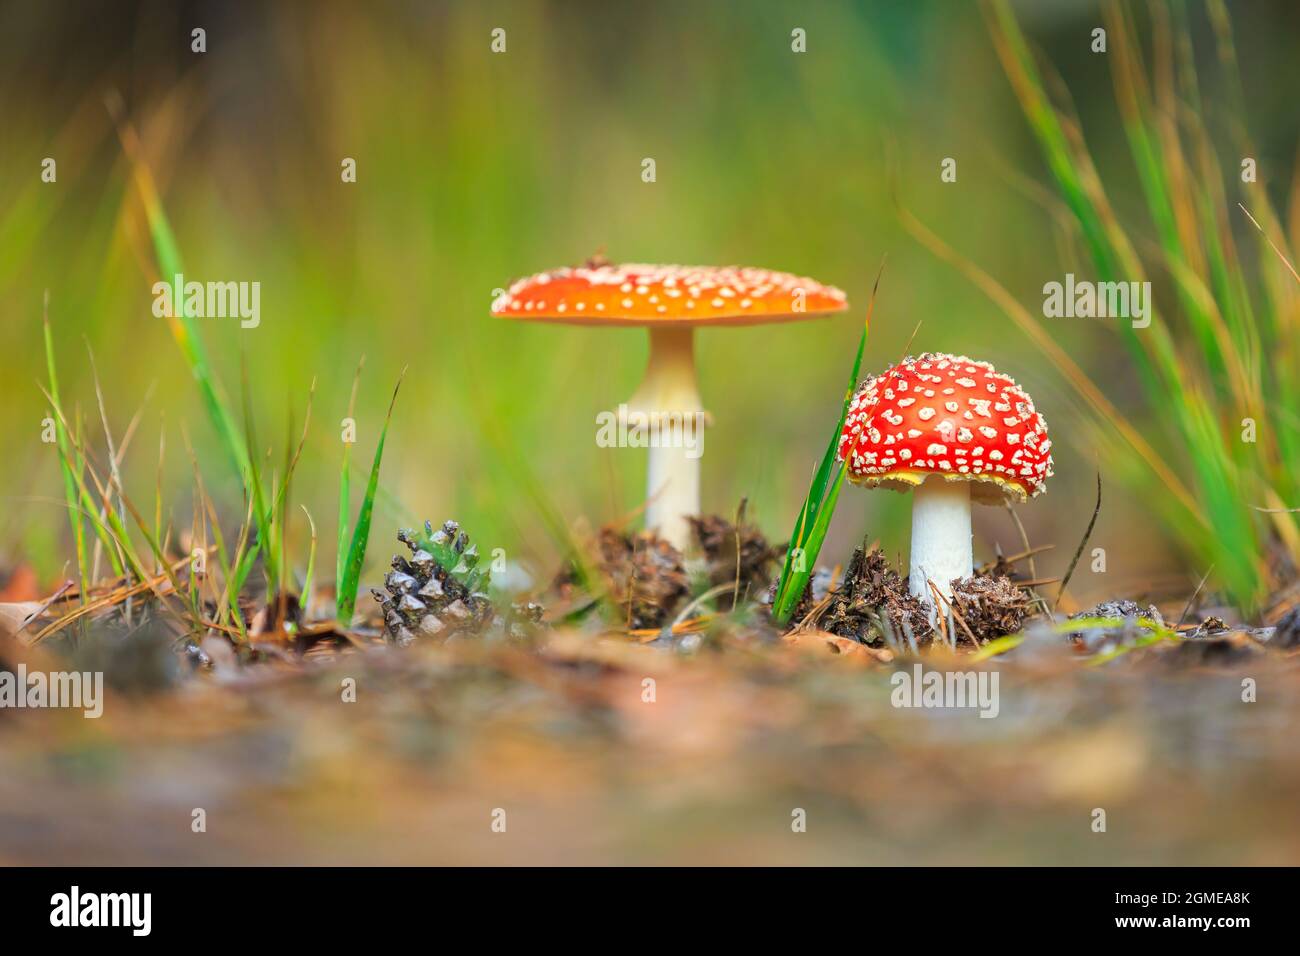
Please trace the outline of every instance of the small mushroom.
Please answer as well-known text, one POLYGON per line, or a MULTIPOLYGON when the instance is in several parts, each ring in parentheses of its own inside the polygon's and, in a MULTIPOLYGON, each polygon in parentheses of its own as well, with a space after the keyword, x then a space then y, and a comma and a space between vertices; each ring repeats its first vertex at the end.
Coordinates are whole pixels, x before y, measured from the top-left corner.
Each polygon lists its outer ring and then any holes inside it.
MULTIPOLYGON (((522 320, 587 325, 644 326, 650 331, 650 355, 643 382, 625 408, 642 422, 681 422, 673 427, 697 428, 707 421, 699 395, 694 356, 694 330, 696 326, 747 325, 793 321, 844 311, 848 305, 843 291, 796 275, 756 268, 629 264, 616 265, 595 260, 582 267, 556 269, 516 281, 491 306, 496 316, 522 320)), ((649 450, 646 526, 683 551, 691 535, 686 518, 700 514, 699 457, 683 442, 650 441, 649 450)))
POLYGON ((930 605, 932 621, 936 617, 930 582, 950 601, 950 581, 972 576, 971 501, 989 504, 1026 500, 1042 493, 1052 472, 1051 443, 1045 421, 1027 394, 1011 379, 986 362, 945 354, 928 353, 907 359, 864 382, 851 401, 838 448, 839 459, 847 462, 851 482, 913 492, 909 591, 930 605))

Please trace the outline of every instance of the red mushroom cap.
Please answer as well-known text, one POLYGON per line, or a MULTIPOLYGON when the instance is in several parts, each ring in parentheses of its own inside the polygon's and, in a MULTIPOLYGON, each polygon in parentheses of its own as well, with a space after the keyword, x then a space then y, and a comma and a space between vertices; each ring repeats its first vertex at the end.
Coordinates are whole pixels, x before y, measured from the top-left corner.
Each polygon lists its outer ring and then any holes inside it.
POLYGON ((797 320, 846 310, 847 300, 843 291, 805 277, 758 268, 593 263, 581 267, 556 269, 516 281, 492 305, 492 314, 517 319, 585 324, 694 326, 719 324, 742 325, 797 320))
POLYGON ((837 455, 848 463, 848 475, 854 483, 908 490, 932 474, 942 475, 947 480, 972 480, 972 498, 983 503, 997 503, 1009 498, 1025 500, 1045 491, 1046 479, 1052 475, 1051 443, 1043 416, 1035 410, 1032 400, 1011 378, 994 370, 989 363, 953 355, 929 353, 907 359, 865 382, 851 400, 837 455))

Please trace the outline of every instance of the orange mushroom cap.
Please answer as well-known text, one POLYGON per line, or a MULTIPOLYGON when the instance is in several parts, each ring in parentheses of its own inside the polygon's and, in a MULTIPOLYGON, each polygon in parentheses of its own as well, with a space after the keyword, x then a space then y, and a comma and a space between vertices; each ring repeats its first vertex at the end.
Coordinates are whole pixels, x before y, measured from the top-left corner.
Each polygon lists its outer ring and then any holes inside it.
POLYGON ((1010 498, 1024 500, 1045 491, 1046 479, 1052 475, 1051 443, 1043 416, 1036 410, 1030 397, 1008 376, 996 371, 989 363, 946 354, 929 353, 908 358, 865 382, 851 401, 838 448, 838 457, 848 462, 848 477, 856 483, 907 490, 936 473, 948 480, 972 480, 971 497, 984 503, 995 503, 1010 498))
POLYGON ((644 326, 662 324, 685 327, 704 325, 744 325, 797 320, 844 311, 848 304, 844 291, 805 277, 758 268, 593 263, 586 266, 556 269, 518 280, 493 302, 492 313, 506 318, 579 324, 644 326))

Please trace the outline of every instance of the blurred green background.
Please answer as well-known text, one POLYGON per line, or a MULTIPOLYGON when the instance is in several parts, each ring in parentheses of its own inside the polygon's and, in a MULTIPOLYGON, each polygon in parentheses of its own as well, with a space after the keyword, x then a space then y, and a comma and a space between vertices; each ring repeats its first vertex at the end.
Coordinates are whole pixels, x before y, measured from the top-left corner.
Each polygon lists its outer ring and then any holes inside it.
MULTIPOLYGON (((104 97, 118 90, 140 135, 193 279, 261 282, 261 327, 243 330, 233 318, 200 321, 226 391, 237 396, 241 352, 246 353, 261 436, 282 457, 291 406, 300 425, 311 380, 318 378, 313 424, 293 493, 319 524, 323 567, 331 567, 341 432, 355 365, 364 353, 356 467, 367 468, 396 375, 410 363, 390 434, 370 555, 373 568, 386 563, 397 524, 456 516, 486 549, 499 546, 543 580, 557 554, 517 469, 527 466, 567 522, 605 523, 638 507, 644 484, 644 451, 597 448, 594 416, 632 394, 647 354, 638 331, 513 324, 488 316, 492 293, 513 277, 604 253, 613 260, 760 265, 810 275, 849 292, 851 315, 782 327, 705 330, 697 337, 703 397, 715 420, 702 459, 705 509, 731 514, 742 495, 767 533, 783 541, 835 418, 873 277, 888 255, 864 368, 873 372, 900 358, 919 321, 913 349, 965 352, 1014 375, 1036 400, 1054 435, 1057 475, 1045 496, 1019 510, 1033 542, 1058 544, 1039 564, 1039 575, 1060 574, 1089 519, 1097 461, 1072 390, 993 304, 899 226, 897 200, 1039 314, 1043 285, 1068 271, 1061 232, 1034 194, 1045 168, 995 56, 979 6, 965 3, 571 2, 202 4, 49 2, 0 4, 0 442, 0 572, 26 562, 52 582, 71 556, 56 450, 41 441, 41 300, 48 288, 65 401, 97 420, 86 343, 93 348, 118 436, 153 389, 126 461, 127 490, 151 504, 162 429, 171 517, 189 526, 192 478, 179 428, 186 427, 232 530, 242 517, 241 496, 165 323, 153 317, 146 233, 104 97), (357 160, 357 183, 339 181, 344 157, 357 160), (940 162, 957 159, 957 182, 940 182, 940 162), (192 28, 206 29, 207 53, 191 52, 192 28), (57 183, 40 181, 43 158, 57 160, 57 183), (506 53, 491 52, 493 29, 506 30, 506 53), (806 30, 806 53, 791 52, 793 29, 806 30), (657 181, 641 181, 645 157, 656 160, 657 181)), ((1142 215, 1105 59, 1088 51, 1095 4, 1048 0, 1017 5, 1028 36, 1066 81, 1115 203, 1142 215)), ((1300 26, 1288 1, 1232 5, 1251 127, 1283 208, 1297 147, 1300 26)), ((1092 544, 1108 548, 1108 574, 1076 578, 1079 596, 1187 589, 1204 571, 1176 552, 1140 487, 1111 487, 1092 544)), ((823 560, 843 560, 864 534, 892 553, 907 550, 909 500, 891 492, 845 489, 823 560)), ((1099 320, 1057 319, 1049 328, 1123 410, 1137 409, 1138 387, 1115 330, 1099 320)), ((977 554, 1020 550, 1018 531, 1002 509, 977 509, 977 554)), ((291 531, 302 564, 308 530, 300 512, 291 531)))

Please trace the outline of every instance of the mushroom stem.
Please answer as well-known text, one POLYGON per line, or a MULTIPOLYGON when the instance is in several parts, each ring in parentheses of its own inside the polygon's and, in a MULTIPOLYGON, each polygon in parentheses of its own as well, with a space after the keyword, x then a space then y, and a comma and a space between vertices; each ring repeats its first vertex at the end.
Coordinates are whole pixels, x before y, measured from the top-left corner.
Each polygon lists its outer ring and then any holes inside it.
POLYGON ((932 581, 944 597, 951 599, 951 580, 972 576, 973 568, 970 484, 966 481, 948 481, 940 476, 931 476, 914 489, 909 582, 909 591, 929 605, 932 624, 936 619, 935 601, 928 582, 932 581))
POLYGON ((646 526, 684 552, 690 540, 690 529, 686 518, 700 513, 699 459, 702 452, 705 417, 697 387, 692 329, 651 329, 649 358, 643 382, 628 404, 629 412, 642 414, 650 430, 647 441, 649 456, 647 494, 646 526))

